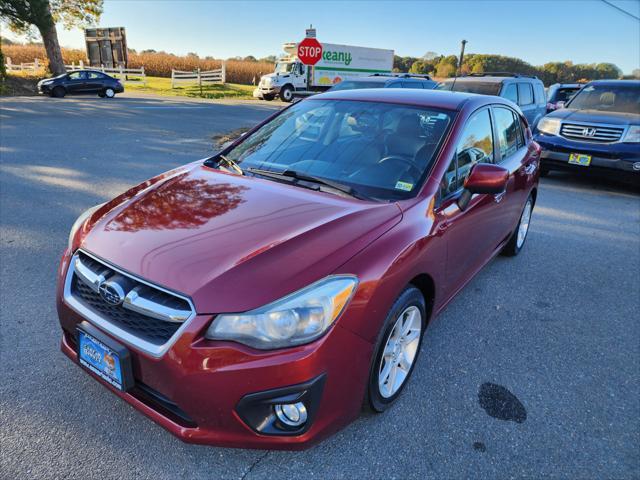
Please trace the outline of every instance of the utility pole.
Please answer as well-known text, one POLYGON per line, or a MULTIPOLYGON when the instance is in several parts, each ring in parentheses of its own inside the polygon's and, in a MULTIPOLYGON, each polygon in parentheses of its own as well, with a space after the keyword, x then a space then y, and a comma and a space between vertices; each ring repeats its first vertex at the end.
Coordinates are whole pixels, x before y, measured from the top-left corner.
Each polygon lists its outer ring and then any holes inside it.
POLYGON ((463 62, 465 47, 467 40, 462 40, 461 45, 461 49, 458 66, 458 75, 462 74, 461 70, 463 62))

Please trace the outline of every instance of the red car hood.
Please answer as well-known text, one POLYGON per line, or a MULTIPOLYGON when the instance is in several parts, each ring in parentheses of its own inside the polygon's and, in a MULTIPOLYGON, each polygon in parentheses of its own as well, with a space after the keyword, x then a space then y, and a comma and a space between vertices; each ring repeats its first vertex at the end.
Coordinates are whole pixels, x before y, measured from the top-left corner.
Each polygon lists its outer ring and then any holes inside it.
POLYGON ((82 248, 138 276, 191 297, 199 313, 217 313, 249 310, 266 304, 328 275, 371 242, 398 223, 402 215, 398 205, 359 201, 256 178, 233 175, 198 165, 171 172, 144 183, 115 199, 96 213, 98 220, 88 224, 88 232, 82 240, 82 248))

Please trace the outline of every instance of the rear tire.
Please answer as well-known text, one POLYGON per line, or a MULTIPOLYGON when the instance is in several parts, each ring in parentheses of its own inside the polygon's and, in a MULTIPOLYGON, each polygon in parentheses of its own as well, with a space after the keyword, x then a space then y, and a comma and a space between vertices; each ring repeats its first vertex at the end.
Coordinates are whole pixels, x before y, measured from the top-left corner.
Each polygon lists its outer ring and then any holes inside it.
POLYGON ((408 382, 415 366, 419 354, 423 336, 426 326, 426 309, 425 300, 421 292, 415 286, 408 286, 400 295, 391 308, 381 329, 381 334, 377 342, 370 369, 369 378, 364 404, 364 408, 374 412, 380 413, 386 410, 397 399, 408 382))
POLYGON ((63 98, 66 94, 66 89, 65 91, 64 87, 58 86, 54 88, 51 93, 51 96, 57 98, 63 98))
POLYGON ((531 195, 529 195, 522 212, 517 226, 508 242, 503 249, 501 253, 506 256, 515 256, 519 254, 525 244, 530 224, 531 216, 533 209, 533 199, 531 195))
POLYGON ((289 103, 293 101, 293 89, 289 84, 281 89, 279 94, 280 98, 283 102, 289 103))
POLYGON ((100 98, 104 98, 105 96, 106 95, 102 92, 98 93, 98 95, 100 98))

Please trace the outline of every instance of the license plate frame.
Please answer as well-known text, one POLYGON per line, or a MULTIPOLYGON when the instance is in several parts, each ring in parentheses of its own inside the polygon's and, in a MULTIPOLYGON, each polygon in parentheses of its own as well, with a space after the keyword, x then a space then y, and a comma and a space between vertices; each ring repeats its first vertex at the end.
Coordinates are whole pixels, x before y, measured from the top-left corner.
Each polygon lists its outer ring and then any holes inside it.
POLYGON ((586 167, 590 166, 592 159, 591 155, 575 153, 570 153, 568 163, 574 165, 586 167))
POLYGON ((78 364, 85 370, 107 383, 116 389, 124 392, 130 389, 135 383, 133 377, 130 352, 125 346, 115 341, 87 322, 83 322, 76 328, 77 352, 78 364))

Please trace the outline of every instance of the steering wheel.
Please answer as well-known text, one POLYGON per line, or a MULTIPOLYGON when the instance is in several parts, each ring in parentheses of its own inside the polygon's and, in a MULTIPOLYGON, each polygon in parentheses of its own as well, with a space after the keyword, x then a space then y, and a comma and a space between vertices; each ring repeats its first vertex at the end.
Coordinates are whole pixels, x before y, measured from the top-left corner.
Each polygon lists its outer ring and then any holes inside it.
POLYGON ((390 155, 385 157, 378 161, 379 166, 380 165, 386 162, 393 163, 402 163, 404 166, 409 167, 410 171, 416 182, 422 175, 422 171, 410 160, 404 157, 397 155, 390 155))

